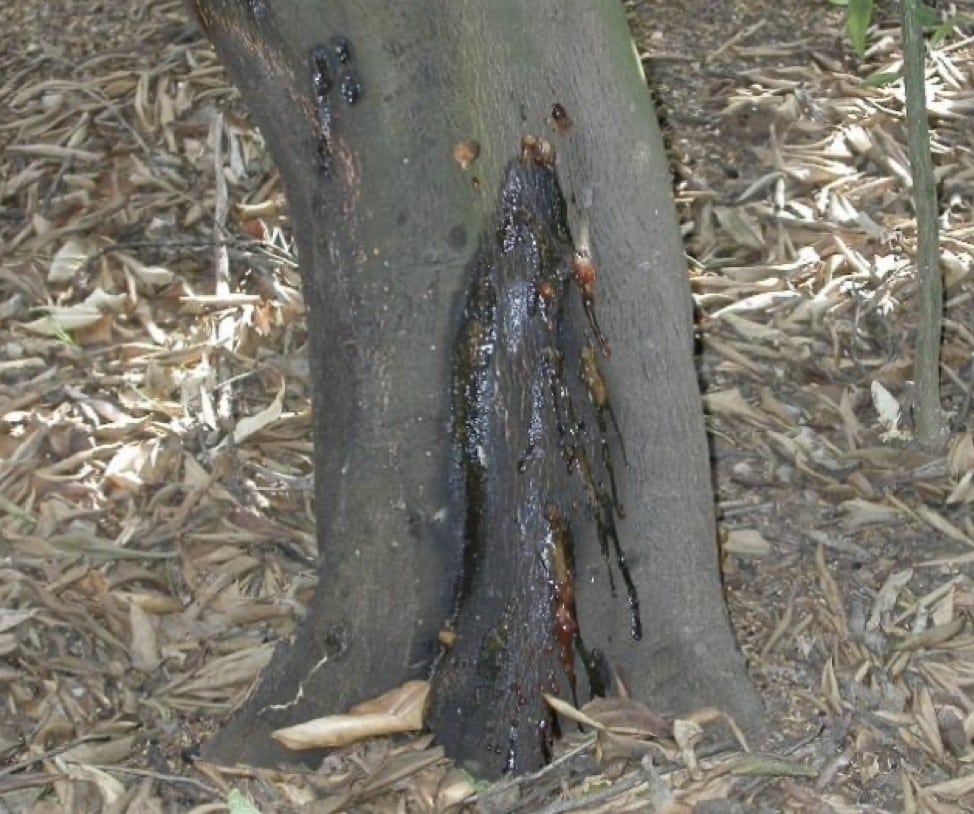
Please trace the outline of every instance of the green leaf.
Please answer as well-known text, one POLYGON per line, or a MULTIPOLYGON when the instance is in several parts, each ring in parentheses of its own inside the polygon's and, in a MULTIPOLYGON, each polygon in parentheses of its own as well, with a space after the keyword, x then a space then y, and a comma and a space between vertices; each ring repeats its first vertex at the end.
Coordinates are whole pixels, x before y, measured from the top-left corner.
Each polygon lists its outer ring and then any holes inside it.
POLYGON ((900 72, 876 72, 865 78, 861 83, 863 87, 879 87, 887 85, 897 80, 900 76, 900 72))
POLYGON ((939 21, 938 14, 936 10, 919 2, 917 6, 917 13, 920 23, 923 28, 929 28, 937 25, 939 21))
POLYGON ((938 26, 936 26, 931 34, 931 46, 936 47, 943 43, 944 40, 958 29, 961 25, 969 25, 973 19, 967 15, 956 15, 946 19, 938 26))
POLYGON ((236 789, 232 789, 227 796, 227 804, 230 814, 261 814, 260 810, 256 807, 251 798, 236 789))
POLYGON ((866 34, 871 22, 873 6, 873 0, 849 0, 846 15, 846 28, 851 43, 860 57, 864 56, 866 48, 866 34))

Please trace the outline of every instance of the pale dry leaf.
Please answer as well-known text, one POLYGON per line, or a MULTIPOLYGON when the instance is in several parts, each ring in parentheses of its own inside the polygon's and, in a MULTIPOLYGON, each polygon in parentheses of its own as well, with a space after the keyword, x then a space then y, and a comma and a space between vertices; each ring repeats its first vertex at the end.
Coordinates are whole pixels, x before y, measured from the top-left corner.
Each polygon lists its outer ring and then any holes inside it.
POLYGON ((104 485, 124 490, 133 491, 143 487, 142 471, 148 460, 151 448, 150 442, 137 442, 122 445, 115 453, 105 468, 103 480, 104 485))
POLYGON ((272 659, 275 648, 275 642, 267 642, 211 659, 191 675, 177 677, 158 693, 178 694, 184 696, 200 693, 210 695, 215 690, 223 690, 252 682, 259 673, 272 659))
POLYGON ((604 725, 575 707, 571 704, 549 693, 543 693, 542 695, 545 701, 556 713, 576 722, 600 730, 605 729, 604 725))
POLYGON ((85 307, 93 308, 104 314, 110 314, 123 312, 129 300, 128 295, 124 293, 113 294, 108 292, 97 286, 90 294, 88 294, 82 304, 85 307))
POLYGON ((870 387, 871 396, 876 410, 879 422, 883 429, 882 438, 887 441, 905 438, 909 437, 909 433, 899 429, 901 410, 900 404, 884 385, 877 380, 873 380, 870 387))
POLYGON ((966 545, 974 547, 974 540, 959 528, 948 520, 941 514, 928 506, 922 504, 917 506, 915 510, 917 515, 925 522, 933 528, 950 539, 960 542, 966 545))
POLYGON ((711 314, 712 319, 718 319, 729 313, 756 312, 764 314, 772 313, 776 309, 788 304, 792 304, 801 299, 801 295, 792 291, 772 291, 753 295, 737 301, 726 306, 711 314))
MULTIPOLYGON (((705 347, 729 361, 732 365, 737 365, 758 377, 764 378, 770 374, 770 369, 766 366, 755 361, 730 342, 724 342, 713 335, 708 335, 705 339, 705 347)), ((710 395, 706 394, 705 399, 710 395)))
POLYGON ((296 750, 343 746, 369 738, 404 732, 416 731, 422 728, 430 683, 423 681, 412 681, 375 699, 355 706, 347 714, 327 716, 273 731, 272 737, 289 749, 296 750))
POLYGON ((77 273, 84 265, 95 250, 94 242, 81 238, 71 238, 62 245, 53 256, 47 276, 47 282, 57 284, 71 282, 77 273))
POLYGON ((691 777, 697 777, 699 773, 699 766, 694 748, 703 736, 703 730, 698 722, 687 719, 679 718, 673 721, 673 736, 680 750, 681 756, 691 777))
POLYGON ((685 718, 696 724, 703 726, 714 724, 724 724, 729 728, 743 751, 751 751, 744 734, 733 717, 726 714, 723 710, 713 707, 704 707, 696 710, 685 718))
POLYGON ((760 389, 759 398, 759 408, 775 418, 785 427, 791 428, 800 417, 802 412, 801 408, 785 403, 778 399, 770 388, 766 387, 760 389))
POLYGON ((969 773, 947 780, 925 786, 924 791, 931 794, 951 799, 961 799, 965 798, 969 799, 974 793, 974 773, 969 773))
POLYGON ((723 416, 743 418, 761 427, 767 427, 770 423, 770 417, 761 411, 752 406, 746 401, 737 387, 708 393, 704 397, 705 409, 710 413, 723 416))
POLYGON ((23 622, 32 618, 40 611, 36 608, 17 610, 10 608, 0 608, 0 632, 5 632, 14 628, 23 622))
POLYGON ((930 605, 930 617, 935 627, 946 624, 953 620, 955 615, 957 587, 955 580, 943 586, 945 589, 941 595, 928 601, 930 605))
POLYGON ((616 696, 606 698, 595 696, 581 708, 581 712, 591 720, 612 731, 655 738, 670 737, 673 725, 642 703, 630 698, 624 698, 616 696))
POLYGON ((93 784, 98 790, 106 807, 111 806, 125 791, 123 784, 106 772, 89 765, 73 762, 59 755, 53 758, 55 764, 64 774, 73 779, 93 784))
POLYGON ((974 258, 969 254, 958 255, 949 250, 942 250, 940 260, 944 275, 944 285, 947 290, 952 290, 968 277, 974 267, 974 258))
POLYGON ((605 765, 613 761, 621 760, 628 761, 635 759, 640 759, 649 751, 658 748, 658 744, 644 738, 621 734, 607 730, 599 730, 596 736, 596 755, 600 765, 605 765))
POLYGON ((899 595, 913 577, 913 569, 905 569, 889 575, 877 594, 872 607, 866 626, 866 630, 878 630, 885 616, 889 614, 894 610, 899 595))
POLYGON ((824 548, 821 544, 816 547, 815 563, 823 595, 829 609, 833 615, 835 623, 840 626, 840 632, 845 636, 849 635, 847 619, 843 599, 843 595, 830 571, 826 561, 824 548))
POLYGON ((720 316, 714 319, 718 319, 729 327, 744 340, 758 344, 765 344, 776 347, 787 339, 786 334, 782 331, 739 316, 731 312, 724 311, 720 316))
POLYGON ((890 649, 899 652, 906 652, 931 649, 952 639, 962 631, 965 625, 964 617, 960 617, 918 633, 909 634, 901 640, 892 644, 890 649))
POLYGON ((451 767, 442 779, 436 793, 436 814, 449 814, 458 810, 465 801, 476 793, 476 788, 467 774, 451 767))
POLYGON ((902 809, 903 814, 919 814, 919 810, 915 791, 916 787, 912 779, 906 771, 901 771, 902 809))
POLYGON ((843 708, 842 700, 835 672, 833 658, 829 657, 826 661, 822 669, 819 692, 821 697, 825 700, 832 714, 837 715, 841 715, 843 708))
POLYGON ((956 434, 951 440, 947 454, 947 466, 949 474, 955 479, 974 470, 974 432, 968 431, 956 434))
POLYGON ((974 468, 963 475, 945 499, 945 505, 953 505, 971 502, 974 498, 974 468))
POLYGON ((92 326, 102 319, 102 314, 97 308, 83 305, 61 307, 57 306, 48 306, 45 315, 28 323, 24 323, 20 326, 28 331, 42 336, 59 337, 71 331, 92 326))
POLYGON ((712 211, 721 229, 732 237, 738 245, 759 249, 763 248, 765 239, 759 222, 742 207, 715 206, 712 211))
POLYGON ((723 552, 749 558, 760 558, 768 555, 771 550, 771 545, 757 529, 733 529, 728 531, 722 546, 723 552))
POLYGON ((156 669, 161 662, 161 658, 156 630, 148 613, 136 602, 129 602, 129 621, 131 637, 130 651, 132 666, 137 670, 144 673, 150 673, 156 669))
POLYGON ((842 426, 846 441, 847 449, 856 449, 859 445, 862 432, 862 427, 854 411, 852 403, 853 397, 853 388, 845 387, 842 391, 838 406, 838 412, 842 422, 842 426))
POLYGON ((939 725, 931 696, 926 686, 920 686, 917 691, 914 699, 913 712, 922 735, 938 760, 943 760, 945 749, 940 734, 939 725))
POLYGON ((900 520, 900 514, 896 509, 884 503, 879 503, 858 498, 844 501, 839 505, 839 511, 843 514, 844 521, 851 529, 856 530, 872 525, 888 525, 900 520))
POLYGON ((65 759, 79 764, 112 765, 123 764, 129 757, 140 738, 140 734, 129 734, 110 738, 105 741, 92 741, 78 744, 67 749, 62 753, 65 759))
POLYGON ((163 266, 146 266, 130 255, 120 254, 119 258, 125 268, 135 276, 141 283, 160 287, 171 284, 176 278, 175 273, 163 266))
MULTIPOLYGON (((234 444, 240 444, 247 438, 263 429, 279 419, 283 410, 283 400, 285 392, 285 381, 282 377, 280 388, 270 405, 255 415, 242 418, 235 425, 232 437, 234 444)), ((228 443, 225 438, 220 447, 228 443)))

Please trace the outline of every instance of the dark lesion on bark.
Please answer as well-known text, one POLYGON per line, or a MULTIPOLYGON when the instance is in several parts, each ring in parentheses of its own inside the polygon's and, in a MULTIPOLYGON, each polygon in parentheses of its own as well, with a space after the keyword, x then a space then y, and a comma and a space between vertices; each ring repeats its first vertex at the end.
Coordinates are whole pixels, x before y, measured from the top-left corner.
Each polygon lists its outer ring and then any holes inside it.
POLYGON ((623 446, 599 362, 608 358, 609 347, 594 314, 595 271, 590 248, 574 246, 550 142, 525 135, 518 156, 507 166, 495 214, 471 262, 460 330, 456 341, 452 393, 458 500, 465 520, 461 562, 449 643, 436 668, 430 719, 433 729, 452 755, 495 755, 497 761, 469 766, 480 775, 532 769, 550 758, 552 738, 558 734, 558 719, 542 699, 542 692, 565 696, 579 704, 579 674, 584 675, 588 695, 604 695, 610 687, 603 655, 583 642, 584 619, 576 605, 575 545, 599 544, 607 565, 612 592, 616 591, 612 570, 618 570, 626 589, 633 639, 642 635, 638 598, 616 525, 621 516, 613 454, 623 446))
POLYGON ((352 45, 348 38, 336 34, 325 43, 317 45, 311 50, 310 59, 312 96, 316 120, 315 125, 316 156, 319 169, 327 178, 333 173, 333 98, 335 90, 346 105, 354 105, 360 101, 364 91, 354 67, 352 45))

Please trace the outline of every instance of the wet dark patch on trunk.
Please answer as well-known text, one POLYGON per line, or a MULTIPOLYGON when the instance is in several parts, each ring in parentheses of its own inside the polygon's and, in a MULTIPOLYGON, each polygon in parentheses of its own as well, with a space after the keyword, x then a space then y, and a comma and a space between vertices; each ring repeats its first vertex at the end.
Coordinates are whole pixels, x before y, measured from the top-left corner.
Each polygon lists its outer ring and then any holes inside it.
POLYGON ((575 545, 599 544, 609 570, 609 583, 614 594, 613 570, 619 570, 628 597, 633 639, 642 637, 638 599, 617 529, 621 515, 612 450, 622 451, 622 441, 596 355, 610 352, 594 316, 595 267, 585 253, 591 273, 580 274, 551 146, 531 135, 523 141, 520 156, 508 165, 494 218, 471 263, 460 332, 455 347, 453 387, 453 431, 465 534, 450 648, 438 664, 431 714, 432 726, 451 754, 483 754, 484 741, 497 763, 468 767, 482 776, 534 769, 549 757, 558 722, 540 695, 545 691, 579 701, 577 663, 585 676, 590 696, 607 692, 609 670, 600 651, 587 649, 575 600, 575 545))
POLYGON ((331 176, 333 160, 333 118, 332 92, 337 83, 339 95, 346 105, 353 105, 359 102, 363 95, 364 89, 353 64, 352 47, 348 37, 334 36, 325 44, 316 45, 311 51, 310 60, 312 93, 316 118, 316 156, 320 171, 327 176, 331 176))

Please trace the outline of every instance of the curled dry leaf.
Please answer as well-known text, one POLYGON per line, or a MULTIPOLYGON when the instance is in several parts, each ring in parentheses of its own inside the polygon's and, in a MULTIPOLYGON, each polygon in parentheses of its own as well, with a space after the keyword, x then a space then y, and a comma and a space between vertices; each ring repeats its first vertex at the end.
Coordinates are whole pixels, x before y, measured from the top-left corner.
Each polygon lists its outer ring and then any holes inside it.
POLYGON ((271 735, 286 748, 297 750, 344 746, 368 738, 418 730, 422 728, 426 703, 429 691, 429 683, 425 681, 411 681, 377 698, 352 707, 348 714, 327 716, 274 731, 271 735))
POLYGON ((703 730, 700 724, 695 721, 687 719, 676 719, 673 725, 673 736, 680 749, 681 756, 691 777, 696 777, 699 772, 699 767, 695 747, 703 735, 703 730))

